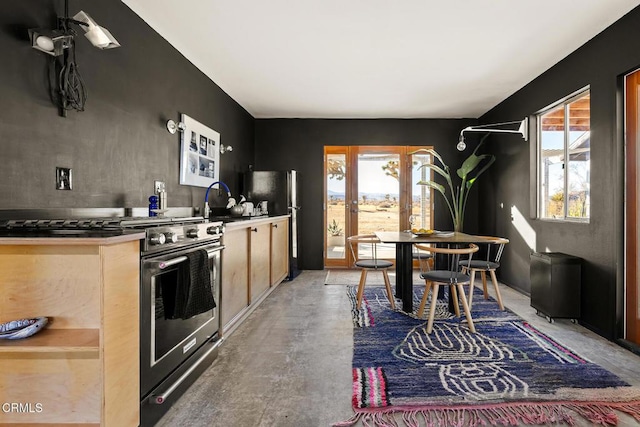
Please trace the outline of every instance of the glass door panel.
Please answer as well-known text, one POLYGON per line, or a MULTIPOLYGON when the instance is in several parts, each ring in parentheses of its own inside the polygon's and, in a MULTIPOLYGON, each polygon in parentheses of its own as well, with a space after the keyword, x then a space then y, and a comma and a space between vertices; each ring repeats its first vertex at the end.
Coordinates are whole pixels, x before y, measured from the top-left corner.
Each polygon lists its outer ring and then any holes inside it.
POLYGON ((422 166, 432 162, 432 155, 423 152, 411 155, 412 178, 411 181, 411 208, 409 220, 409 228, 416 228, 433 229, 433 216, 432 189, 424 185, 418 185, 417 182, 422 181, 427 181, 432 179, 432 174, 431 169, 422 166))
MULTIPOLYGON (((324 199, 325 213, 324 263, 326 267, 347 267, 353 264, 351 253, 345 245, 347 236, 362 234, 372 234, 378 231, 402 231, 410 228, 409 219, 411 215, 415 215, 417 228, 432 228, 433 220, 432 189, 415 184, 421 180, 428 179, 431 173, 429 168, 418 169, 422 164, 432 162, 432 157, 427 153, 408 154, 417 150, 430 147, 386 146, 325 146, 324 155, 325 191, 324 199)), ((395 245, 379 245, 378 257, 395 261, 395 245)), ((370 248, 362 246, 358 252, 364 254, 370 254, 370 248)))
MULTIPOLYGON (((357 155, 357 183, 357 193, 357 199, 352 201, 352 213, 358 217, 353 219, 353 223, 357 225, 357 234, 372 234, 377 231, 399 231, 401 210, 400 197, 400 181, 401 177, 400 158, 400 153, 392 151, 394 147, 377 147, 373 152, 371 148, 363 147, 357 155)), ((395 259, 395 245, 378 245, 378 258, 395 259)))
POLYGON ((345 233, 347 226, 346 196, 347 192, 346 168, 347 154, 346 153, 327 153, 325 159, 326 171, 325 169, 326 181, 326 222, 327 226, 326 239, 326 260, 346 260, 345 233))

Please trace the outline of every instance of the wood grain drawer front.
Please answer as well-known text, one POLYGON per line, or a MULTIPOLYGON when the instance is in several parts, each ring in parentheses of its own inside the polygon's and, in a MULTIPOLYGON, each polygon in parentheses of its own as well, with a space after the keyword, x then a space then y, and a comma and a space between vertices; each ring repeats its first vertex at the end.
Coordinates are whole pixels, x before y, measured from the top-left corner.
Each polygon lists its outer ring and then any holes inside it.
POLYGON ((49 354, 18 354, 20 360, 13 357, 17 355, 1 353, 0 358, 0 402, 30 404, 27 408, 21 408, 26 412, 14 411, 7 412, 0 410, 0 425, 11 423, 100 423, 102 395, 100 361, 96 353, 80 359, 77 353, 73 353, 70 359, 65 353, 49 354))

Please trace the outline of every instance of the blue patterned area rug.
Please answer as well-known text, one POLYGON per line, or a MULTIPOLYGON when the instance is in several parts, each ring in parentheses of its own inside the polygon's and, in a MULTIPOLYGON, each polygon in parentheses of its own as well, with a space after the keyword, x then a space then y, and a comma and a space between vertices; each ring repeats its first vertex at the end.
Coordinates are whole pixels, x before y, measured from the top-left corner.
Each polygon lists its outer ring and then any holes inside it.
MULTIPOLYGON (((477 332, 471 333, 464 318, 457 318, 448 312, 444 301, 439 305, 432 334, 426 335, 426 320, 390 309, 383 286, 366 288, 361 310, 356 309, 356 286, 349 286, 346 291, 351 301, 354 329, 353 384, 352 400, 355 416, 334 426, 351 426, 360 421, 366 426, 427 426, 431 427, 565 423, 571 425, 580 417, 598 425, 616 425, 618 421, 617 411, 628 414, 640 423, 640 389, 632 386, 596 364, 590 362, 539 331, 509 310, 500 311, 495 300, 485 301, 477 288, 472 311, 477 332)), ((418 306, 424 286, 415 288, 414 307, 418 306)))

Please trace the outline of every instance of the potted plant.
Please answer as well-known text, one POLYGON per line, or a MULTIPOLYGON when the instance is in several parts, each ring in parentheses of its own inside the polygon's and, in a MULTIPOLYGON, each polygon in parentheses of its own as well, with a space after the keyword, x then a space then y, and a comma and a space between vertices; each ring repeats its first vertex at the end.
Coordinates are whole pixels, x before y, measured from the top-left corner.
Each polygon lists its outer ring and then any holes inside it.
POLYGON ((334 218, 331 223, 327 228, 329 235, 327 241, 327 246, 344 246, 344 239, 343 230, 336 221, 334 218))
POLYGON ((488 135, 487 134, 480 142, 469 157, 463 162, 460 168, 456 170, 457 175, 461 180, 460 184, 454 185, 449 168, 445 163, 440 155, 434 149, 420 149, 413 153, 424 152, 432 155, 437 159, 441 166, 434 162, 430 164, 425 164, 420 167, 429 168, 445 179, 447 186, 441 184, 431 180, 425 181, 420 181, 416 184, 423 185, 436 189, 442 195, 446 202, 452 219, 454 232, 462 232, 466 203, 471 188, 481 174, 488 169, 495 160, 495 156, 487 154, 477 155, 478 150, 488 135))

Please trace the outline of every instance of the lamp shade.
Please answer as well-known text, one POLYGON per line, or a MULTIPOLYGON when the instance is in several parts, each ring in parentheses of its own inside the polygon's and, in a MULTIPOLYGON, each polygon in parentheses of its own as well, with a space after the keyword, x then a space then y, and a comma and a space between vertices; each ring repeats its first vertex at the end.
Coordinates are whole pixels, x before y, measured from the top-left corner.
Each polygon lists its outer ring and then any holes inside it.
POLYGON ((121 46, 114 37, 113 37, 109 31, 102 27, 98 26, 90 30, 85 33, 85 37, 96 47, 103 49, 109 49, 121 46))
POLYGON ((65 34, 59 30, 37 29, 28 29, 31 43, 33 48, 53 56, 59 56, 63 53, 64 49, 68 48, 71 44, 73 37, 72 35, 65 34))
POLYGON ((109 49, 121 46, 118 42, 106 28, 99 26, 85 11, 80 11, 72 18, 75 20, 83 24, 79 26, 85 31, 85 36, 92 44, 92 45, 101 49, 109 49))

